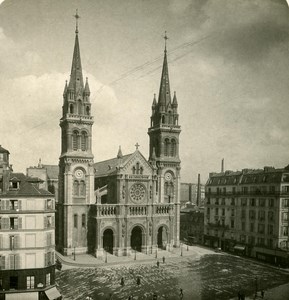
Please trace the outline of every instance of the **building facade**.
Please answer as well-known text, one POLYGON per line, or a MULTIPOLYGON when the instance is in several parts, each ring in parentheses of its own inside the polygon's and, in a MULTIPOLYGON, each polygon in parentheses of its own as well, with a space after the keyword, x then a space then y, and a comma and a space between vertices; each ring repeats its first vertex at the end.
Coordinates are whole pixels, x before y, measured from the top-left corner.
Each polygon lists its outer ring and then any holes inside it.
POLYGON ((0 299, 32 299, 61 299, 61 296, 55 287, 55 200, 53 194, 39 187, 42 182, 39 178, 26 177, 23 173, 14 173, 9 164, 9 152, 0 146, 0 184, 1 188, 0 197, 0 224, 1 228, 0 235, 0 299))
POLYGON ((245 169, 237 172, 227 171, 220 173, 214 173, 210 174, 206 187, 205 216, 205 243, 211 246, 234 251, 246 255, 278 264, 285 265, 289 265, 288 223, 289 207, 289 168, 280 169, 276 169, 272 167, 265 167, 261 170, 257 170, 245 169))
POLYGON ((164 57, 158 101, 154 95, 150 126, 148 133, 150 142, 149 155, 149 160, 145 159, 136 145, 136 151, 128 155, 122 155, 120 148, 116 158, 94 164, 91 146, 93 118, 91 114, 90 92, 87 79, 84 86, 81 63, 78 36, 78 27, 76 33, 70 80, 65 86, 63 97, 62 117, 60 122, 62 141, 59 171, 58 227, 57 232, 58 250, 67 255, 74 253, 93 253, 97 256, 102 256, 106 251, 118 255, 128 255, 133 251, 151 252, 158 247, 167 248, 179 245, 180 209, 180 174, 179 137, 181 130, 179 125, 178 104, 176 94, 171 98, 166 47, 164 53, 164 57))

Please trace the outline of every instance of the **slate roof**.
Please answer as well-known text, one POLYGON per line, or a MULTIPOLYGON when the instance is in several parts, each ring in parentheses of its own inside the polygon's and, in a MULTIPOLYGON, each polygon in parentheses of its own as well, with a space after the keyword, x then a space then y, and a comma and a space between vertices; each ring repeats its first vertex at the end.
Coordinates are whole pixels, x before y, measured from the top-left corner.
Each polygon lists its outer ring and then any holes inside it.
POLYGON ((120 159, 118 158, 114 158, 99 162, 95 163, 94 166, 95 172, 95 176, 106 176, 116 174, 117 171, 116 168, 120 163, 125 164, 126 161, 131 157, 133 153, 125 155, 120 159))
POLYGON ((4 148, 0 145, 0 153, 6 153, 10 154, 9 151, 4 148))
POLYGON ((59 166, 57 165, 43 165, 43 166, 47 171, 47 175, 49 179, 53 179, 58 180, 59 170, 59 166))
POLYGON ((8 190, 4 195, 0 195, 3 196, 7 195, 10 196, 46 196, 44 195, 50 196, 54 196, 49 191, 42 189, 38 188, 34 183, 35 182, 39 182, 39 179, 26 176, 22 173, 11 173, 10 176, 10 181, 12 178, 14 182, 20 181, 19 188, 20 189, 16 189, 8 190))

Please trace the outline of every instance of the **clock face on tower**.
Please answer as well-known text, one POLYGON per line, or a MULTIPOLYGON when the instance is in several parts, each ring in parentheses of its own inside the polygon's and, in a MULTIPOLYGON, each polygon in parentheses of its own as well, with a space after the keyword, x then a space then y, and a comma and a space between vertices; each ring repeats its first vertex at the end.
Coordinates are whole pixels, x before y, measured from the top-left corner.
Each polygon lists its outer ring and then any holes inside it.
POLYGON ((83 171, 81 169, 77 169, 75 172, 75 177, 79 179, 83 177, 83 171))
POLYGON ((142 184, 136 183, 130 188, 130 197, 132 201, 136 203, 140 203, 144 200, 146 192, 146 191, 145 187, 142 184))
POLYGON ((168 172, 165 174, 165 180, 167 181, 171 181, 172 179, 172 174, 168 172))

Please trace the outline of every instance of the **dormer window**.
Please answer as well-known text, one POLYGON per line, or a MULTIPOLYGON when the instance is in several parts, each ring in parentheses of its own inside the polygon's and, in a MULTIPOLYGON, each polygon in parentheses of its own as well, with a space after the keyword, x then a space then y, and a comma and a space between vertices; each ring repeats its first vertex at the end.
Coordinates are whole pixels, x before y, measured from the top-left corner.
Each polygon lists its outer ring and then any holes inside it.
POLYGON ((21 182, 17 181, 10 181, 10 185, 9 183, 10 189, 19 189, 19 183, 21 182))

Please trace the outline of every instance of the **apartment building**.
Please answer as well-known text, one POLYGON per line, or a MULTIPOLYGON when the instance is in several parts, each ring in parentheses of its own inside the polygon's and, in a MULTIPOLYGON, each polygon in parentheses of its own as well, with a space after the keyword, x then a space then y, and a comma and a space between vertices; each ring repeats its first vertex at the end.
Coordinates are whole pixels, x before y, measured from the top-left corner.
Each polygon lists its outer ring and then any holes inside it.
POLYGON ((289 259, 288 226, 289 204, 289 166, 282 169, 276 169, 273 167, 264 167, 264 169, 252 170, 254 169, 244 169, 241 171, 227 171, 219 173, 210 173, 206 186, 205 215, 205 225, 204 240, 206 245, 214 247, 219 247, 227 251, 232 251, 245 255, 280 265, 289 265, 289 259))
POLYGON ((16 299, 27 300, 41 299, 42 300, 61 299, 61 296, 55 286, 55 200, 53 195, 46 190, 40 188, 41 180, 38 178, 34 178, 26 176, 22 173, 14 173, 9 163, 9 151, 0 146, 0 228, 0 300, 12 300, 16 299))

